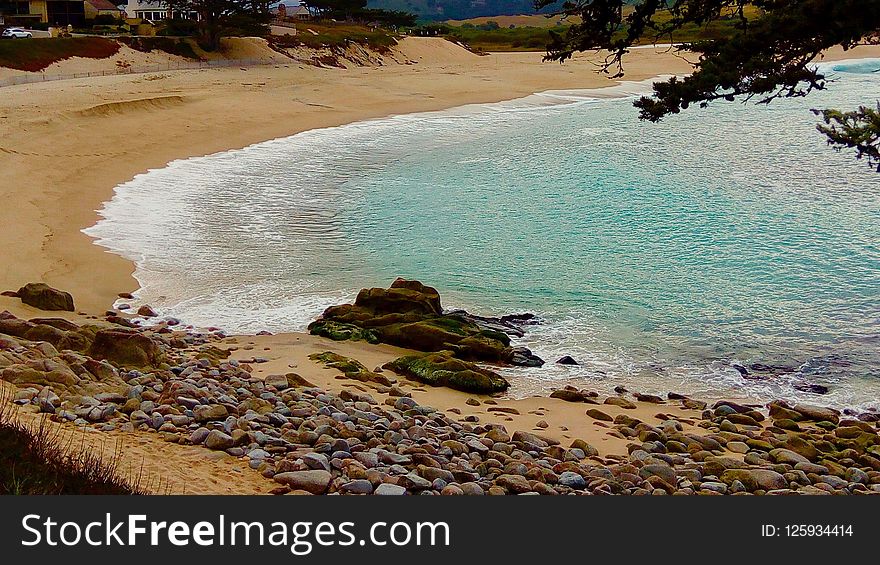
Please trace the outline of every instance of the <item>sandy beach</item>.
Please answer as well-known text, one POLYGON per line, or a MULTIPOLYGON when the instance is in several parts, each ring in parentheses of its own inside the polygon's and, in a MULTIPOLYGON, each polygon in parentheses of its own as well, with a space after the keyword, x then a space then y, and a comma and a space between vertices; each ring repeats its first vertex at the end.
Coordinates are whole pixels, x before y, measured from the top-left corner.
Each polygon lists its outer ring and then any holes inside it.
MULTIPOLYGON (((595 71, 594 57, 580 56, 564 64, 541 63, 541 53, 507 53, 478 56, 442 39, 407 38, 401 42, 388 65, 345 69, 323 68, 292 63, 258 67, 164 72, 69 80, 3 88, 0 106, 0 162, 4 176, 0 189, 7 204, 0 212, 0 290, 15 290, 26 283, 40 281, 73 294, 78 312, 60 314, 81 323, 102 317, 121 293, 137 290, 132 263, 94 244, 81 230, 95 224, 101 204, 112 197, 114 187, 147 170, 161 167, 172 160, 209 154, 314 129, 373 118, 517 98, 545 90, 598 88, 615 84, 595 71)), ((455 418, 473 416, 517 430, 536 432, 569 445, 573 439, 587 440, 603 455, 626 454, 630 439, 609 433, 609 423, 584 416, 585 405, 547 398, 468 403, 469 394, 405 382, 401 385, 420 404, 432 406, 455 418)), ((204 448, 167 443, 155 435, 119 431, 84 434, 93 445, 123 440, 125 461, 133 467, 145 462, 146 473, 164 476, 172 492, 266 492, 274 485, 231 456, 204 457, 204 448), (161 464, 151 455, 159 448, 164 455, 161 464), (189 481, 199 487, 182 488, 189 481)), ((314 352, 331 351, 356 359, 371 369, 411 352, 385 345, 333 341, 302 333, 268 336, 234 336, 217 341, 243 363, 257 355, 266 360, 253 366, 253 374, 262 377, 294 371, 318 386, 336 391, 346 389, 372 393, 380 403, 389 397, 359 383, 338 380, 338 373, 308 359, 314 352)), ((689 63, 665 49, 636 49, 626 61, 626 81, 641 81, 655 76, 689 73, 689 63)), ((701 410, 639 402, 634 410, 605 404, 600 408, 612 417, 622 414, 657 423, 671 415, 686 425, 685 431, 696 432, 701 410)), ((0 297, 0 309, 26 319, 46 315, 12 297, 0 297)), ((828 59, 880 56, 880 46, 826 54, 828 59)))

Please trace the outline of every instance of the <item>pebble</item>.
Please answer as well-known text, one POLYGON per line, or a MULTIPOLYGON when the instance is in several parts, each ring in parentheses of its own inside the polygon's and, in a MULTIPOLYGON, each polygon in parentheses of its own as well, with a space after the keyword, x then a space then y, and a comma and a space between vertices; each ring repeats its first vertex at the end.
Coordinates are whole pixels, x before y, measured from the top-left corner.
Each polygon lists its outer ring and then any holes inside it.
POLYGON ((586 411, 586 414, 592 418, 600 421, 611 422, 615 419, 606 413, 601 411, 597 409, 590 409, 586 411))
POLYGON ((331 473, 324 470, 302 470, 300 471, 295 471, 279 473, 274 475, 273 480, 294 490, 303 490, 313 494, 323 494, 327 489, 332 479, 331 473))
POLYGON ((370 481, 363 479, 356 479, 346 483, 341 486, 340 490, 347 493, 356 494, 371 494, 373 491, 373 486, 370 481))
POLYGON ((211 430, 206 437, 204 441, 205 446, 210 449, 219 450, 225 450, 233 447, 234 443, 233 438, 229 435, 218 430, 211 430))
POLYGON ((406 495, 406 488, 400 486, 387 483, 382 483, 375 489, 374 494, 382 496, 393 495, 406 495))
POLYGON ((587 481, 579 474, 572 471, 565 471, 559 475, 558 483, 573 489, 581 490, 587 487, 587 481))
POLYGON ((746 443, 737 441, 733 441, 726 444, 727 449, 731 451, 731 452, 743 454, 747 453, 750 449, 746 443))

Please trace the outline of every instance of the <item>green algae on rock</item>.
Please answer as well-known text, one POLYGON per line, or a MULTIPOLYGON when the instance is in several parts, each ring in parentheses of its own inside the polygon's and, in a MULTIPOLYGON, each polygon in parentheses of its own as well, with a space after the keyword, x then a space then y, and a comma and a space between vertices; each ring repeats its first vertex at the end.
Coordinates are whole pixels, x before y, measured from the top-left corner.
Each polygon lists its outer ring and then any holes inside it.
POLYGON ((444 386, 466 392, 482 394, 489 394, 506 390, 510 385, 506 379, 494 372, 467 361, 455 358, 451 351, 441 351, 419 356, 405 356, 382 366, 399 374, 433 386, 444 386))
POLYGON ((476 317, 463 312, 443 312, 438 290, 416 281, 397 278, 388 289, 374 288, 360 290, 354 303, 328 307, 319 319, 309 325, 309 333, 339 341, 348 340, 390 344, 426 352, 451 351, 461 359, 532 366, 539 366, 544 363, 525 348, 511 346, 510 337, 504 330, 521 334, 513 325, 503 321, 476 317))
POLYGON ((322 320, 313 323, 309 326, 310 334, 316 335, 338 341, 365 341, 372 344, 380 343, 379 338, 374 331, 362 328, 357 325, 326 320, 322 320))
POLYGON ((357 360, 350 358, 329 351, 327 352, 311 354, 308 358, 314 361, 322 363, 328 367, 339 370, 345 377, 363 382, 374 382, 384 386, 392 386, 395 382, 386 376, 369 370, 357 360))

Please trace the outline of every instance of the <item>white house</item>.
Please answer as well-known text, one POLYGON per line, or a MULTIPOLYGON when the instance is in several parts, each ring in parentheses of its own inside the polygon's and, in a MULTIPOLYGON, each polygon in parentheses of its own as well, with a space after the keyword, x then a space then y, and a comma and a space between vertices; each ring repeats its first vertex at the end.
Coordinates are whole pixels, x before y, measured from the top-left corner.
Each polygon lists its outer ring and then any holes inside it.
POLYGON ((288 4, 282 1, 277 7, 277 15, 284 20, 285 18, 305 21, 311 19, 311 14, 305 6, 301 4, 288 4))
MULTIPOLYGON (((170 11, 166 3, 161 0, 128 0, 125 11, 128 18, 137 18, 153 22, 158 22, 170 18, 170 11)), ((189 19, 198 19, 197 12, 189 12, 185 17, 189 19)))

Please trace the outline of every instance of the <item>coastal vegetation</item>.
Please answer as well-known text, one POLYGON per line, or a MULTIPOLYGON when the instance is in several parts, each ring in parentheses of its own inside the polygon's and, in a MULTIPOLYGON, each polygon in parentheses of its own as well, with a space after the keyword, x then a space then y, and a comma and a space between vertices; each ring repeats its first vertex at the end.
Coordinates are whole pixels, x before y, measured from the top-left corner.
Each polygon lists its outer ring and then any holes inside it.
POLYGON ((270 43, 277 47, 305 47, 315 49, 343 49, 352 43, 380 52, 386 51, 398 42, 394 33, 386 29, 378 27, 370 27, 356 22, 338 22, 326 20, 310 22, 299 25, 296 35, 274 35, 269 38, 270 43))
POLYGON ((31 72, 40 72, 54 64, 74 57, 94 59, 105 59, 115 56, 123 45, 142 52, 157 51, 194 60, 200 59, 193 46, 193 40, 188 38, 157 37, 130 37, 122 36, 115 38, 85 37, 59 38, 34 38, 26 42, 16 41, 0 41, 0 67, 31 72))
MULTIPOLYGON (((416 15, 422 20, 438 21, 454 19, 459 20, 487 16, 527 14, 534 13, 534 0, 483 0, 476 2, 469 0, 369 0, 368 5, 373 8, 404 11, 410 12, 416 15)), ((556 7, 549 7, 540 10, 544 13, 551 13, 556 7)))
POLYGON ((118 450, 107 457, 78 445, 75 434, 64 435, 59 429, 51 427, 46 418, 41 418, 37 424, 26 424, 17 417, 10 393, 0 394, 0 494, 18 495, 105 494, 146 494, 146 489, 139 477, 133 480, 121 474, 118 450))
POLYGON ((405 10, 391 10, 368 8, 368 0, 308 0, 302 3, 314 18, 324 21, 339 21, 356 22, 392 28, 401 27, 410 27, 416 24, 417 15, 405 10))
MULTIPOLYGON (((426 24, 417 33, 440 34, 454 41, 462 43, 477 51, 544 51, 554 38, 567 33, 572 24, 567 23, 553 26, 513 26, 503 27, 491 19, 484 23, 475 25, 466 23, 462 25, 436 24, 426 24)), ((634 44, 652 44, 658 41, 672 43, 689 42, 707 40, 730 35, 733 31, 735 23, 731 18, 713 22, 704 26, 693 24, 681 28, 663 37, 657 37, 646 33, 634 44)))
POLYGON ((163 36, 147 37, 143 36, 129 37, 122 36, 118 38, 118 41, 137 51, 145 52, 158 51, 177 56, 193 60, 199 60, 200 58, 195 49, 193 44, 193 40, 188 38, 168 37, 163 36))
POLYGON ((164 4, 170 12, 185 13, 196 13, 198 17, 195 29, 201 47, 208 51, 217 51, 220 47, 220 38, 226 36, 254 36, 265 37, 269 33, 268 25, 271 18, 268 2, 253 2, 249 0, 165 0, 164 4))
POLYGON ((94 37, 76 37, 72 38, 36 38, 25 41, 0 41, 0 66, 18 70, 34 72, 41 71, 53 64, 72 57, 99 59, 111 57, 119 51, 119 43, 110 39, 94 37))
MULTIPOLYGON (((562 13, 581 18, 581 22, 571 26, 563 33, 554 33, 548 48, 548 60, 564 61, 579 51, 604 49, 610 52, 600 70, 617 77, 623 74, 623 61, 628 49, 649 35, 659 39, 671 37, 694 26, 707 27, 726 20, 732 23, 727 34, 700 39, 679 48, 699 55, 694 72, 681 80, 676 77, 654 84, 654 96, 641 98, 635 102, 642 119, 655 121, 697 105, 703 108, 716 101, 732 101, 739 97, 768 103, 779 97, 800 97, 827 87, 826 77, 811 63, 825 50, 837 46, 846 50, 860 44, 880 42, 880 0, 843 0, 831 2, 824 0, 681 0, 645 1, 628 10, 626 0, 584 0, 563 5, 562 13)), ((880 167, 877 157, 880 128, 875 112, 866 107, 853 112, 824 111, 824 123, 819 128, 836 148, 853 148, 871 164, 880 167)), ((536 7, 555 5, 555 0, 538 0, 536 7)))
MULTIPOLYGON (((581 18, 573 12, 552 12, 548 14, 536 14, 520 16, 475 18, 468 20, 440 22, 427 22, 412 31, 418 35, 441 35, 449 39, 463 44, 476 51, 545 51, 555 37, 566 35, 572 26, 581 22, 581 18)), ((656 34, 648 30, 637 38, 634 44, 683 43, 714 39, 731 35, 735 32, 736 19, 731 12, 718 19, 702 24, 688 23, 666 34, 656 34)), ((660 10, 656 15, 658 22, 669 22, 674 16, 669 10, 660 10)), ((745 18, 754 18, 760 13, 756 8, 749 6, 744 9, 745 18)), ((616 32, 621 38, 626 35, 628 28, 625 24, 616 32)), ((624 5, 624 13, 633 12, 633 6, 624 5)))

